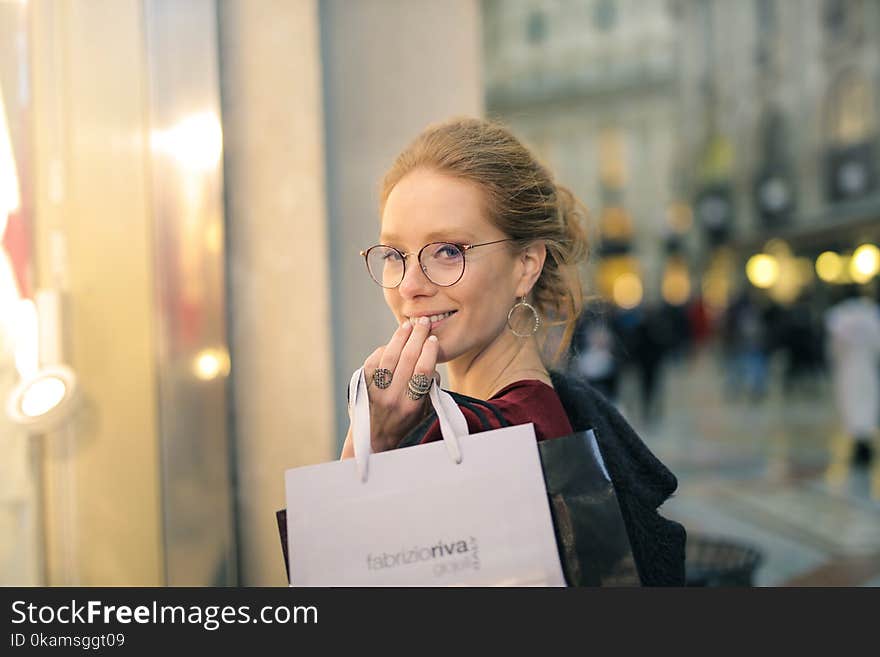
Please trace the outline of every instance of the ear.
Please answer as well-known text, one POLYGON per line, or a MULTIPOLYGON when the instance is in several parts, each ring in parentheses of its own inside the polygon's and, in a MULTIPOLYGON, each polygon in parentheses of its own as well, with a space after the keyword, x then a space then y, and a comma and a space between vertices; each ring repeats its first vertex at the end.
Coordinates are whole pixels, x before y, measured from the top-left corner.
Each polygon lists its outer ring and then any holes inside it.
POLYGON ((543 267, 546 257, 546 247, 543 240, 536 240, 522 250, 518 257, 521 265, 521 275, 517 287, 516 297, 524 297, 529 293, 542 273, 543 267))

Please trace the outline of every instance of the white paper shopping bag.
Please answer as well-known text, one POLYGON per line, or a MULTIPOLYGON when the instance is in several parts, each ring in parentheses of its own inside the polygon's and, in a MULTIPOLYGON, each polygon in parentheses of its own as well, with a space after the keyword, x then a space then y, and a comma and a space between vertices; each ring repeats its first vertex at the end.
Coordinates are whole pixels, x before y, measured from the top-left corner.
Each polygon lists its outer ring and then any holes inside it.
POLYGON ((349 400, 356 459, 292 469, 285 472, 291 586, 445 586, 449 585, 502 586, 565 586, 532 424, 467 435, 467 423, 451 397, 435 385, 429 395, 440 420, 444 441, 370 455, 369 405, 361 370, 352 377, 349 400))

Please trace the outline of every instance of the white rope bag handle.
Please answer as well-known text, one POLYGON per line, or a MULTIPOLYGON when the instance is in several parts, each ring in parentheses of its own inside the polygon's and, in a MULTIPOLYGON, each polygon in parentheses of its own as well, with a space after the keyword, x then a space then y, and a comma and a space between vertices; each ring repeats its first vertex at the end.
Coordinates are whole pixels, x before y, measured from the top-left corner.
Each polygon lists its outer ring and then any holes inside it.
MULTIPOLYGON (((367 480, 369 455, 372 454, 369 400, 364 373, 362 367, 353 373, 349 386, 348 409, 352 429, 353 445, 357 469, 362 482, 367 480)), ((462 460, 458 437, 469 435, 465 417, 449 393, 443 391, 433 380, 428 396, 439 420, 441 433, 449 455, 455 464, 459 464, 462 460)))

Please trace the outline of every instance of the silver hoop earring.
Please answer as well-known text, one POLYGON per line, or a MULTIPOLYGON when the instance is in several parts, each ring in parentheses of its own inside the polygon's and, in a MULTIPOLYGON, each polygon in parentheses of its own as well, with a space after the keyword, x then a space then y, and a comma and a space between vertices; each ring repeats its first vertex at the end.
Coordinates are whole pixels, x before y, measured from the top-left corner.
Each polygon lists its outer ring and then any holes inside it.
POLYGON ((525 338, 533 336, 538 330, 541 323, 541 319, 536 309, 530 304, 525 301, 525 297, 522 297, 517 303, 512 306, 508 314, 507 321, 508 328, 516 337, 525 338), (511 319, 515 311, 521 307, 528 309, 533 315, 533 325, 531 331, 528 333, 518 333, 511 323, 511 319))

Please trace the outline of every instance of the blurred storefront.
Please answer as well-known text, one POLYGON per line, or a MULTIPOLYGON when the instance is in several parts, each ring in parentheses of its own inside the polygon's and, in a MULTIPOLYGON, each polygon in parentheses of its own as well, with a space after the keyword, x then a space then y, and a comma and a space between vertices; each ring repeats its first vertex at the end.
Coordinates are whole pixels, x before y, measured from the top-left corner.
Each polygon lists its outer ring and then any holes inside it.
POLYGON ((880 215, 878 188, 878 103, 880 99, 880 43, 868 36, 880 20, 877 3, 836 0, 817 2, 681 0, 646 5, 629 0, 600 0, 563 4, 535 0, 483 1, 488 110, 524 134, 592 209, 599 255, 588 273, 588 288, 622 308, 637 303, 703 304, 718 318, 739 289, 751 285, 745 265, 769 246, 785 244, 783 292, 774 293, 778 301, 789 303, 803 290, 829 283, 815 272, 816 258, 829 249, 847 260, 861 243, 876 244, 880 215), (617 235, 608 233, 609 215, 625 216, 629 231, 624 244, 617 235), (615 281, 635 294, 626 295, 624 307, 613 298, 615 281))
POLYGON ((404 13, 392 0, 353 5, 345 2, 119 0, 111 3, 0 0, 0 369, 0 585, 279 585, 286 581, 274 514, 283 504, 284 469, 335 458, 344 435, 346 383, 351 371, 389 334, 393 323, 356 253, 378 234, 376 184, 395 153, 426 124, 454 114, 481 114, 479 6, 472 0, 414 6, 404 13), (411 94, 428 77, 430 92, 411 94))
POLYGON ((216 25, 209 3, 190 3, 171 12, 169 3, 104 3, 2 2, 0 8, 1 44, 15 48, 3 57, 2 88, 8 111, 12 166, 3 167, 3 189, 18 189, 20 203, 6 204, 4 256, 15 275, 4 279, 3 446, 3 530, 0 542, 0 579, 7 584, 88 584, 231 583, 236 576, 227 412, 228 357, 224 280, 221 137, 215 34, 201 25, 216 25))
MULTIPOLYGON (((0 142, 0 276, 0 396, 4 401, 18 383, 17 350, 26 360, 36 341, 32 332, 28 345, 17 348, 21 322, 31 323, 35 308, 23 301, 31 297, 30 198, 31 178, 29 174, 30 134, 27 111, 29 96, 27 52, 29 45, 25 10, 21 5, 0 4, 0 142)), ((0 544, 0 577, 4 582, 26 584, 38 582, 41 575, 41 525, 38 509, 38 485, 29 474, 34 452, 23 430, 14 425, 7 413, 0 414, 0 535, 5 537, 0 544)))
MULTIPOLYGON (((877 194, 877 102, 879 97, 880 43, 867 37, 871 25, 880 24, 880 11, 874 2, 828 0, 815 3, 791 3, 763 0, 752 3, 697 2, 680 0, 671 4, 681 33, 679 92, 691 130, 681 133, 690 161, 698 162, 714 143, 728 143, 730 156, 723 186, 731 224, 722 236, 704 221, 704 247, 723 246, 734 261, 731 289, 747 285, 766 290, 774 301, 788 306, 805 293, 812 293, 819 304, 827 303, 829 284, 868 283, 873 274, 855 281, 848 275, 830 277, 817 269, 817 258, 828 250, 848 260, 857 246, 876 243, 880 224, 880 198, 877 194), (757 285, 746 266, 764 262, 778 273, 757 285)), ((694 186, 699 216, 701 189, 699 176, 706 178, 707 166, 692 169, 699 174, 694 186)))

